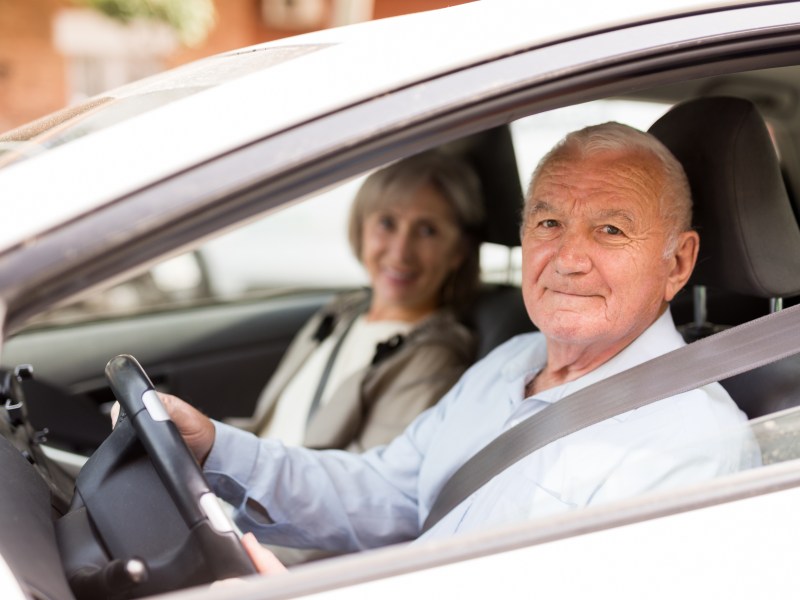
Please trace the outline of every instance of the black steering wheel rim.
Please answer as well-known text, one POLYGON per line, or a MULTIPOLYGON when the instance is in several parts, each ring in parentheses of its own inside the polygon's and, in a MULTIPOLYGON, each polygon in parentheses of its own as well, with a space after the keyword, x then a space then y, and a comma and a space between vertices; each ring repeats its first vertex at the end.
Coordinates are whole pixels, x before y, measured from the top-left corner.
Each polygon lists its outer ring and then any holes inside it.
POLYGON ((210 488, 198 463, 168 415, 150 380, 134 357, 121 354, 108 362, 106 374, 112 389, 122 408, 117 426, 84 466, 76 482, 75 495, 69 512, 57 522, 57 533, 67 576, 77 600, 95 597, 134 597, 169 591, 231 577, 240 577, 257 572, 240 541, 233 525, 210 488))

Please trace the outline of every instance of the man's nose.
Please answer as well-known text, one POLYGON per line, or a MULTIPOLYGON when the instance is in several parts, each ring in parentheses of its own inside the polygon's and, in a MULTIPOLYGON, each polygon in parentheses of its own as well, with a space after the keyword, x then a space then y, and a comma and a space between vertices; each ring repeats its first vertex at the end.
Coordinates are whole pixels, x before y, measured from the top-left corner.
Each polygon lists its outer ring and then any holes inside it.
POLYGON ((585 273, 591 270, 592 263, 589 251, 589 240, 578 234, 569 234, 563 236, 557 249, 554 258, 554 265, 558 273, 564 275, 580 273, 585 273))

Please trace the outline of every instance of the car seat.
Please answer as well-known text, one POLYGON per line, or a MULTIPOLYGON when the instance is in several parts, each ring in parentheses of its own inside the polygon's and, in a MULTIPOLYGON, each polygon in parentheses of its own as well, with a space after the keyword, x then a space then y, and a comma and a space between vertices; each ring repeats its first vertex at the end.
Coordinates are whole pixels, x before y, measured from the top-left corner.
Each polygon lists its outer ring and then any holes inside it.
MULTIPOLYGON (((480 179, 486 215, 481 241, 506 247, 510 250, 520 245, 519 229, 523 198, 523 193, 512 138, 508 126, 504 125, 463 138, 440 147, 442 151, 456 154, 471 165, 480 179)), ((477 360, 482 358, 498 345, 516 335, 535 330, 526 311, 519 286, 508 283, 483 283, 473 304, 467 312, 467 323, 476 331, 478 338, 477 360)))
MULTIPOLYGON (((693 224, 701 239, 698 261, 689 283, 693 292, 694 318, 682 326, 683 334, 691 341, 725 327, 746 321, 781 307, 782 299, 800 294, 800 232, 784 182, 778 157, 766 124, 753 103, 745 99, 729 97, 706 97, 676 105, 651 127, 650 131, 668 147, 683 165, 691 186, 694 204, 693 224), (719 320, 705 302, 709 289, 727 311, 726 320, 719 320)), ((791 357, 721 382, 747 415, 753 418, 800 404, 800 357, 791 357)))

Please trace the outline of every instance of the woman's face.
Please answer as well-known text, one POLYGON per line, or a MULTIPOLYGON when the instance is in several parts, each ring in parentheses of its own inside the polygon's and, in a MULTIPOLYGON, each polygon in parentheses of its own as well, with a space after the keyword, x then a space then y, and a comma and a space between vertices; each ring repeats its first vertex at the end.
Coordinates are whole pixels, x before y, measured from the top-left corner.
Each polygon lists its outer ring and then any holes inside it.
POLYGON ((373 320, 393 320, 416 321, 424 317, 438 307, 440 291, 447 276, 459 267, 465 256, 460 231, 449 203, 433 185, 425 184, 416 189, 413 193, 367 215, 363 223, 361 260, 369 275, 373 291, 372 302, 368 317, 373 320))

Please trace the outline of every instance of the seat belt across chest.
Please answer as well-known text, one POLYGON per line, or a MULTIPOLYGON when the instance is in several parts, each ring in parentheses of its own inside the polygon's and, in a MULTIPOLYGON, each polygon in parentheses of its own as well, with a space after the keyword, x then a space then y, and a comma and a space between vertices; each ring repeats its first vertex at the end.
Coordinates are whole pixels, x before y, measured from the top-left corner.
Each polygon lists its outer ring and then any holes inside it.
POLYGON ((720 332, 599 381, 563 398, 505 431, 464 463, 443 486, 424 523, 422 532, 427 531, 454 508, 499 473, 539 449, 565 436, 610 418, 660 400, 736 375, 790 356, 800 352, 800 304, 720 332))

